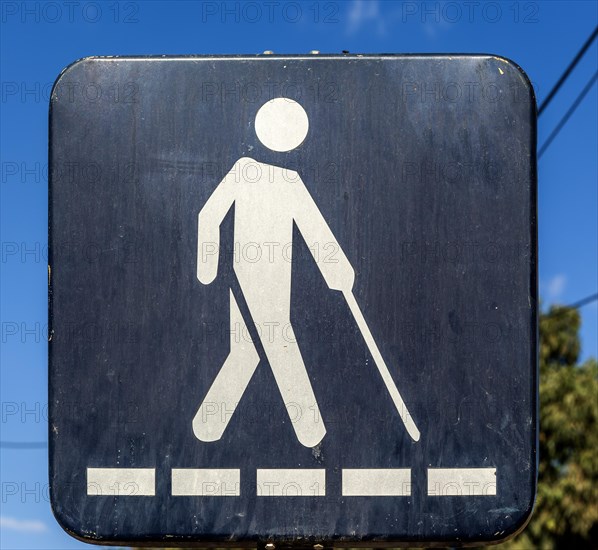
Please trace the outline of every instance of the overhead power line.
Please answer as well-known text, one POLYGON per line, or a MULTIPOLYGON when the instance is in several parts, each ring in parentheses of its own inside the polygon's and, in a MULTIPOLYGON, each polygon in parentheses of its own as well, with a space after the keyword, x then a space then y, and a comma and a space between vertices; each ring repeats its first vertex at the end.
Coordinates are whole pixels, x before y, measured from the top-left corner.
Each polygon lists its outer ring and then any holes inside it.
POLYGON ((569 305, 563 306, 552 306, 554 309, 542 315, 545 317, 557 317, 567 313, 573 310, 577 310, 584 306, 597 300, 598 300, 598 292, 593 294, 585 297, 569 305))
POLYGON ((598 71, 597 71, 583 89, 569 109, 561 119, 553 131, 544 143, 538 152, 537 158, 540 159, 546 150, 561 130, 590 90, 598 78, 598 71))
POLYGON ((575 67, 581 59, 593 41, 598 35, 598 26, 597 26, 576 55, 547 96, 540 105, 538 112, 538 116, 540 116, 544 110, 549 104, 575 67))
POLYGON ((593 302, 594 301, 598 300, 598 293, 595 293, 580 300, 566 307, 573 309, 578 309, 585 305, 586 305, 593 302))

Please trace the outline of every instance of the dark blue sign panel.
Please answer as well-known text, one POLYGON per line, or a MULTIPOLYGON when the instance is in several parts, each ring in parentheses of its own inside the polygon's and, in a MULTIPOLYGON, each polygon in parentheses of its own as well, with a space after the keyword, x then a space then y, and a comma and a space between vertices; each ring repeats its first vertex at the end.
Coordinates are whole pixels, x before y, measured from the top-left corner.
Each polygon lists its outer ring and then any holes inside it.
POLYGON ((264 56, 248 57, 88 58, 71 65, 59 77, 52 92, 50 123, 50 472, 52 503, 56 517, 68 532, 91 543, 170 545, 189 543, 360 544, 485 543, 504 539, 521 529, 531 514, 536 485, 537 342, 535 100, 527 77, 512 61, 490 56, 264 56))

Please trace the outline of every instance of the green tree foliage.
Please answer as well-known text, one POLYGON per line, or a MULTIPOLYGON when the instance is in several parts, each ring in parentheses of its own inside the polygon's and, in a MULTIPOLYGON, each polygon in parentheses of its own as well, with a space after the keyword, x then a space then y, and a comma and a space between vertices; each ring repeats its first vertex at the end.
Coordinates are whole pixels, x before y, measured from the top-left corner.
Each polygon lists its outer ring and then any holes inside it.
POLYGON ((504 544, 502 548, 531 549, 598 549, 598 364, 594 358, 578 366, 580 315, 575 309, 558 307, 551 310, 540 319, 540 432, 539 437, 540 455, 538 491, 535 510, 529 525, 519 536, 504 544))

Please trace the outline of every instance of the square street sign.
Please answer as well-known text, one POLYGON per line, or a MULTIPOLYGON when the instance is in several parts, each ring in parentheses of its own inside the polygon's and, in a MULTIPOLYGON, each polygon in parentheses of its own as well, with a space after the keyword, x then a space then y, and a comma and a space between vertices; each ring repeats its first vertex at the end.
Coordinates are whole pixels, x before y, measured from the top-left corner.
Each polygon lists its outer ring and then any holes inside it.
POLYGON ((532 511, 537 475, 537 367, 536 110, 532 86, 523 71, 508 59, 486 55, 326 55, 261 56, 93 57, 75 62, 61 73, 52 92, 50 115, 50 474, 52 505, 57 519, 69 533, 88 542, 127 545, 243 544, 368 546, 485 543, 500 541, 523 528, 532 511))

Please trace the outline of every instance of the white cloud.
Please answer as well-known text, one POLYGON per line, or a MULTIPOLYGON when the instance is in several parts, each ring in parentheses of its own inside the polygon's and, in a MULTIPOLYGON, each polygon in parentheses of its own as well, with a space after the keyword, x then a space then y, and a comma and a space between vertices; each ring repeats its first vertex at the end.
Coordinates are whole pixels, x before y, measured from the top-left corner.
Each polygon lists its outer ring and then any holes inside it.
POLYGON ((566 286, 567 281, 567 277, 563 274, 557 274, 550 279, 546 282, 541 285, 541 291, 542 297, 545 301, 549 302, 553 302, 561 298, 566 286))
POLYGON ((350 35, 356 32, 364 25, 370 22, 376 24, 376 30, 379 35, 384 35, 386 31, 385 21, 380 11, 379 0, 353 0, 348 10, 348 22, 347 31, 350 35))
POLYGON ((26 533, 37 533, 47 531, 47 525, 41 521, 35 520, 21 520, 10 517, 0 516, 0 528, 10 530, 26 533))

